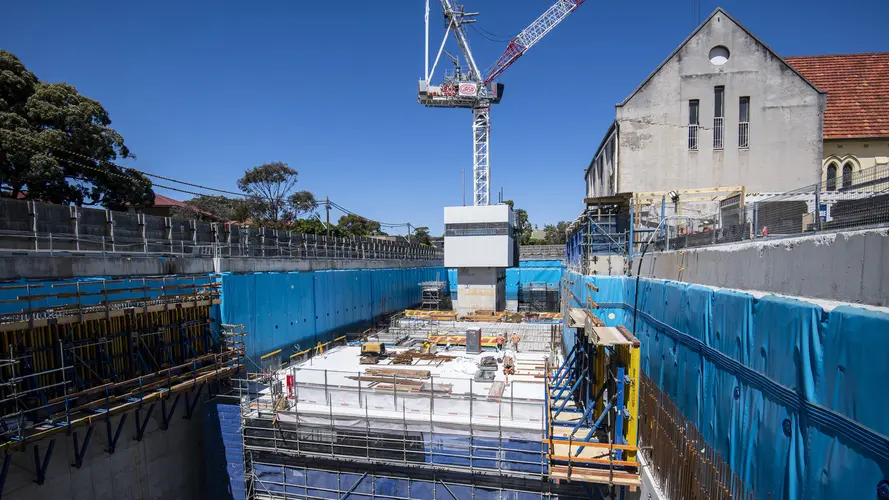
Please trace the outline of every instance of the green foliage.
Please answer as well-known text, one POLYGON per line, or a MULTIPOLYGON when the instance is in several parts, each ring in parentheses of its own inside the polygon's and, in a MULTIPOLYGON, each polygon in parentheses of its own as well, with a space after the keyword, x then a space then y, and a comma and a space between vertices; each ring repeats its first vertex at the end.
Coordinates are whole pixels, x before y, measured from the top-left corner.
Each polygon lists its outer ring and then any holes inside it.
POLYGON ((196 219, 208 221, 244 221, 249 219, 251 215, 249 202, 245 200, 213 195, 201 195, 183 202, 188 207, 171 207, 171 217, 183 219, 196 219))
POLYGON ((373 236, 386 235, 381 231, 379 223, 354 214, 346 214, 339 218, 337 225, 344 235, 366 237, 373 236))
POLYGON ((431 246, 432 244, 428 228, 424 226, 415 228, 414 233, 412 236, 412 241, 421 245, 431 246))
POLYGON ((531 223, 529 221, 528 213, 523 209, 514 209, 514 200, 503 200, 503 203, 508 205, 516 214, 516 232, 520 239, 520 244, 525 245, 531 244, 531 234, 533 230, 531 223))
POLYGON ((5 196, 19 196, 48 202, 84 205, 98 204, 108 208, 121 208, 127 205, 139 207, 152 206, 154 198, 151 182, 141 174, 107 163, 122 158, 133 157, 120 134, 110 127, 111 121, 108 113, 99 102, 80 95, 74 86, 63 83, 43 83, 12 53, 0 49, 0 188, 5 196))
MULTIPOLYGON (((317 234, 322 235, 327 234, 328 227, 317 217, 308 217, 310 218, 299 219, 290 224, 289 229, 295 232, 307 234, 317 234)), ((341 229, 339 227, 331 225, 330 230, 330 236, 343 236, 341 229)))
POLYGON ((569 224, 565 221, 559 221, 556 225, 548 224, 544 226, 545 238, 543 244, 553 245, 554 244, 566 244, 566 231, 569 224))
POLYGON ((298 172, 282 162, 273 162, 260 165, 247 170, 242 178, 237 181, 238 188, 246 193, 251 207, 252 216, 257 222, 264 223, 294 220, 297 212, 289 204, 290 193, 297 181, 298 172))
POLYGON ((318 207, 318 203, 313 193, 303 190, 291 194, 288 198, 288 204, 291 210, 298 216, 314 212, 318 207))

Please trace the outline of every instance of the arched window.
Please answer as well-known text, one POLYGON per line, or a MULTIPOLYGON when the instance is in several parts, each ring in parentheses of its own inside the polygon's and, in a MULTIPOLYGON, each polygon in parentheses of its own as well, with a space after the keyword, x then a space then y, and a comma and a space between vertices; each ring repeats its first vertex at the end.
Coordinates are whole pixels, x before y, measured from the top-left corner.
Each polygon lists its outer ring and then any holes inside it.
POLYGON ((842 177, 842 188, 847 188, 852 185, 853 167, 851 162, 847 163, 843 166, 842 177))
POLYGON ((836 191, 837 164, 832 163, 827 167, 826 178, 826 191, 836 191))

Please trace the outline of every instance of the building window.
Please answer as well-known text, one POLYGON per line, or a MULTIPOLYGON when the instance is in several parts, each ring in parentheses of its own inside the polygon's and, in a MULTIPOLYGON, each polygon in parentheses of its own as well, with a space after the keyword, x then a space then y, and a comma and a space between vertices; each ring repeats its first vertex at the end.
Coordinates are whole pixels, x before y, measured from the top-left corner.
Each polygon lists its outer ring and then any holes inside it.
POLYGON ((698 149, 698 139, 699 117, 699 100, 690 100, 689 103, 688 140, 688 149, 695 151, 698 149))
POLYGON ((714 88, 714 115, 713 138, 713 150, 722 150, 724 146, 724 86, 718 86, 714 88))
POLYGON ((826 178, 826 183, 825 185, 826 191, 836 191, 837 164, 832 163, 827 167, 826 178))
POLYGON ((750 98, 746 96, 739 98, 739 140, 738 144, 739 148, 745 149, 749 147, 749 124, 750 102, 750 98))
POLYGON ((852 186, 853 167, 851 163, 847 163, 843 166, 842 177, 842 188, 848 188, 852 186))

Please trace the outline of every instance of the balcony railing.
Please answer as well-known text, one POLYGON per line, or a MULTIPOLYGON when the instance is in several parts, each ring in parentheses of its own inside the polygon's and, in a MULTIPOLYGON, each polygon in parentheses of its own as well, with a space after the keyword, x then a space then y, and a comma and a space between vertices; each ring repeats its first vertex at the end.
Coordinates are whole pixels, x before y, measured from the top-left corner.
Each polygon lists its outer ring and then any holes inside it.
POLYGON ((749 122, 740 122, 739 125, 739 132, 738 147, 741 149, 745 149, 749 148, 749 122))
POLYGON ((695 124, 688 124, 688 149, 695 152, 698 148, 698 130, 699 126, 695 124))
POLYGON ((713 136, 713 150, 722 150, 724 147, 724 117, 714 117, 713 136))

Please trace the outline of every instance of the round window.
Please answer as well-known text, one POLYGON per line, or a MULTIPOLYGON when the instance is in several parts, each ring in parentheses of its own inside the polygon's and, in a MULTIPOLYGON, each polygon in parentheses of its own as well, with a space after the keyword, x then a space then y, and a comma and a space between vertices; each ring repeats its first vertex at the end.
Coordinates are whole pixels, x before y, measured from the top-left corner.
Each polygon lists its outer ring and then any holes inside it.
POLYGON ((718 66, 724 65, 728 60, 730 56, 729 50, 724 46, 719 45, 712 48, 709 52, 709 59, 712 64, 718 66))

